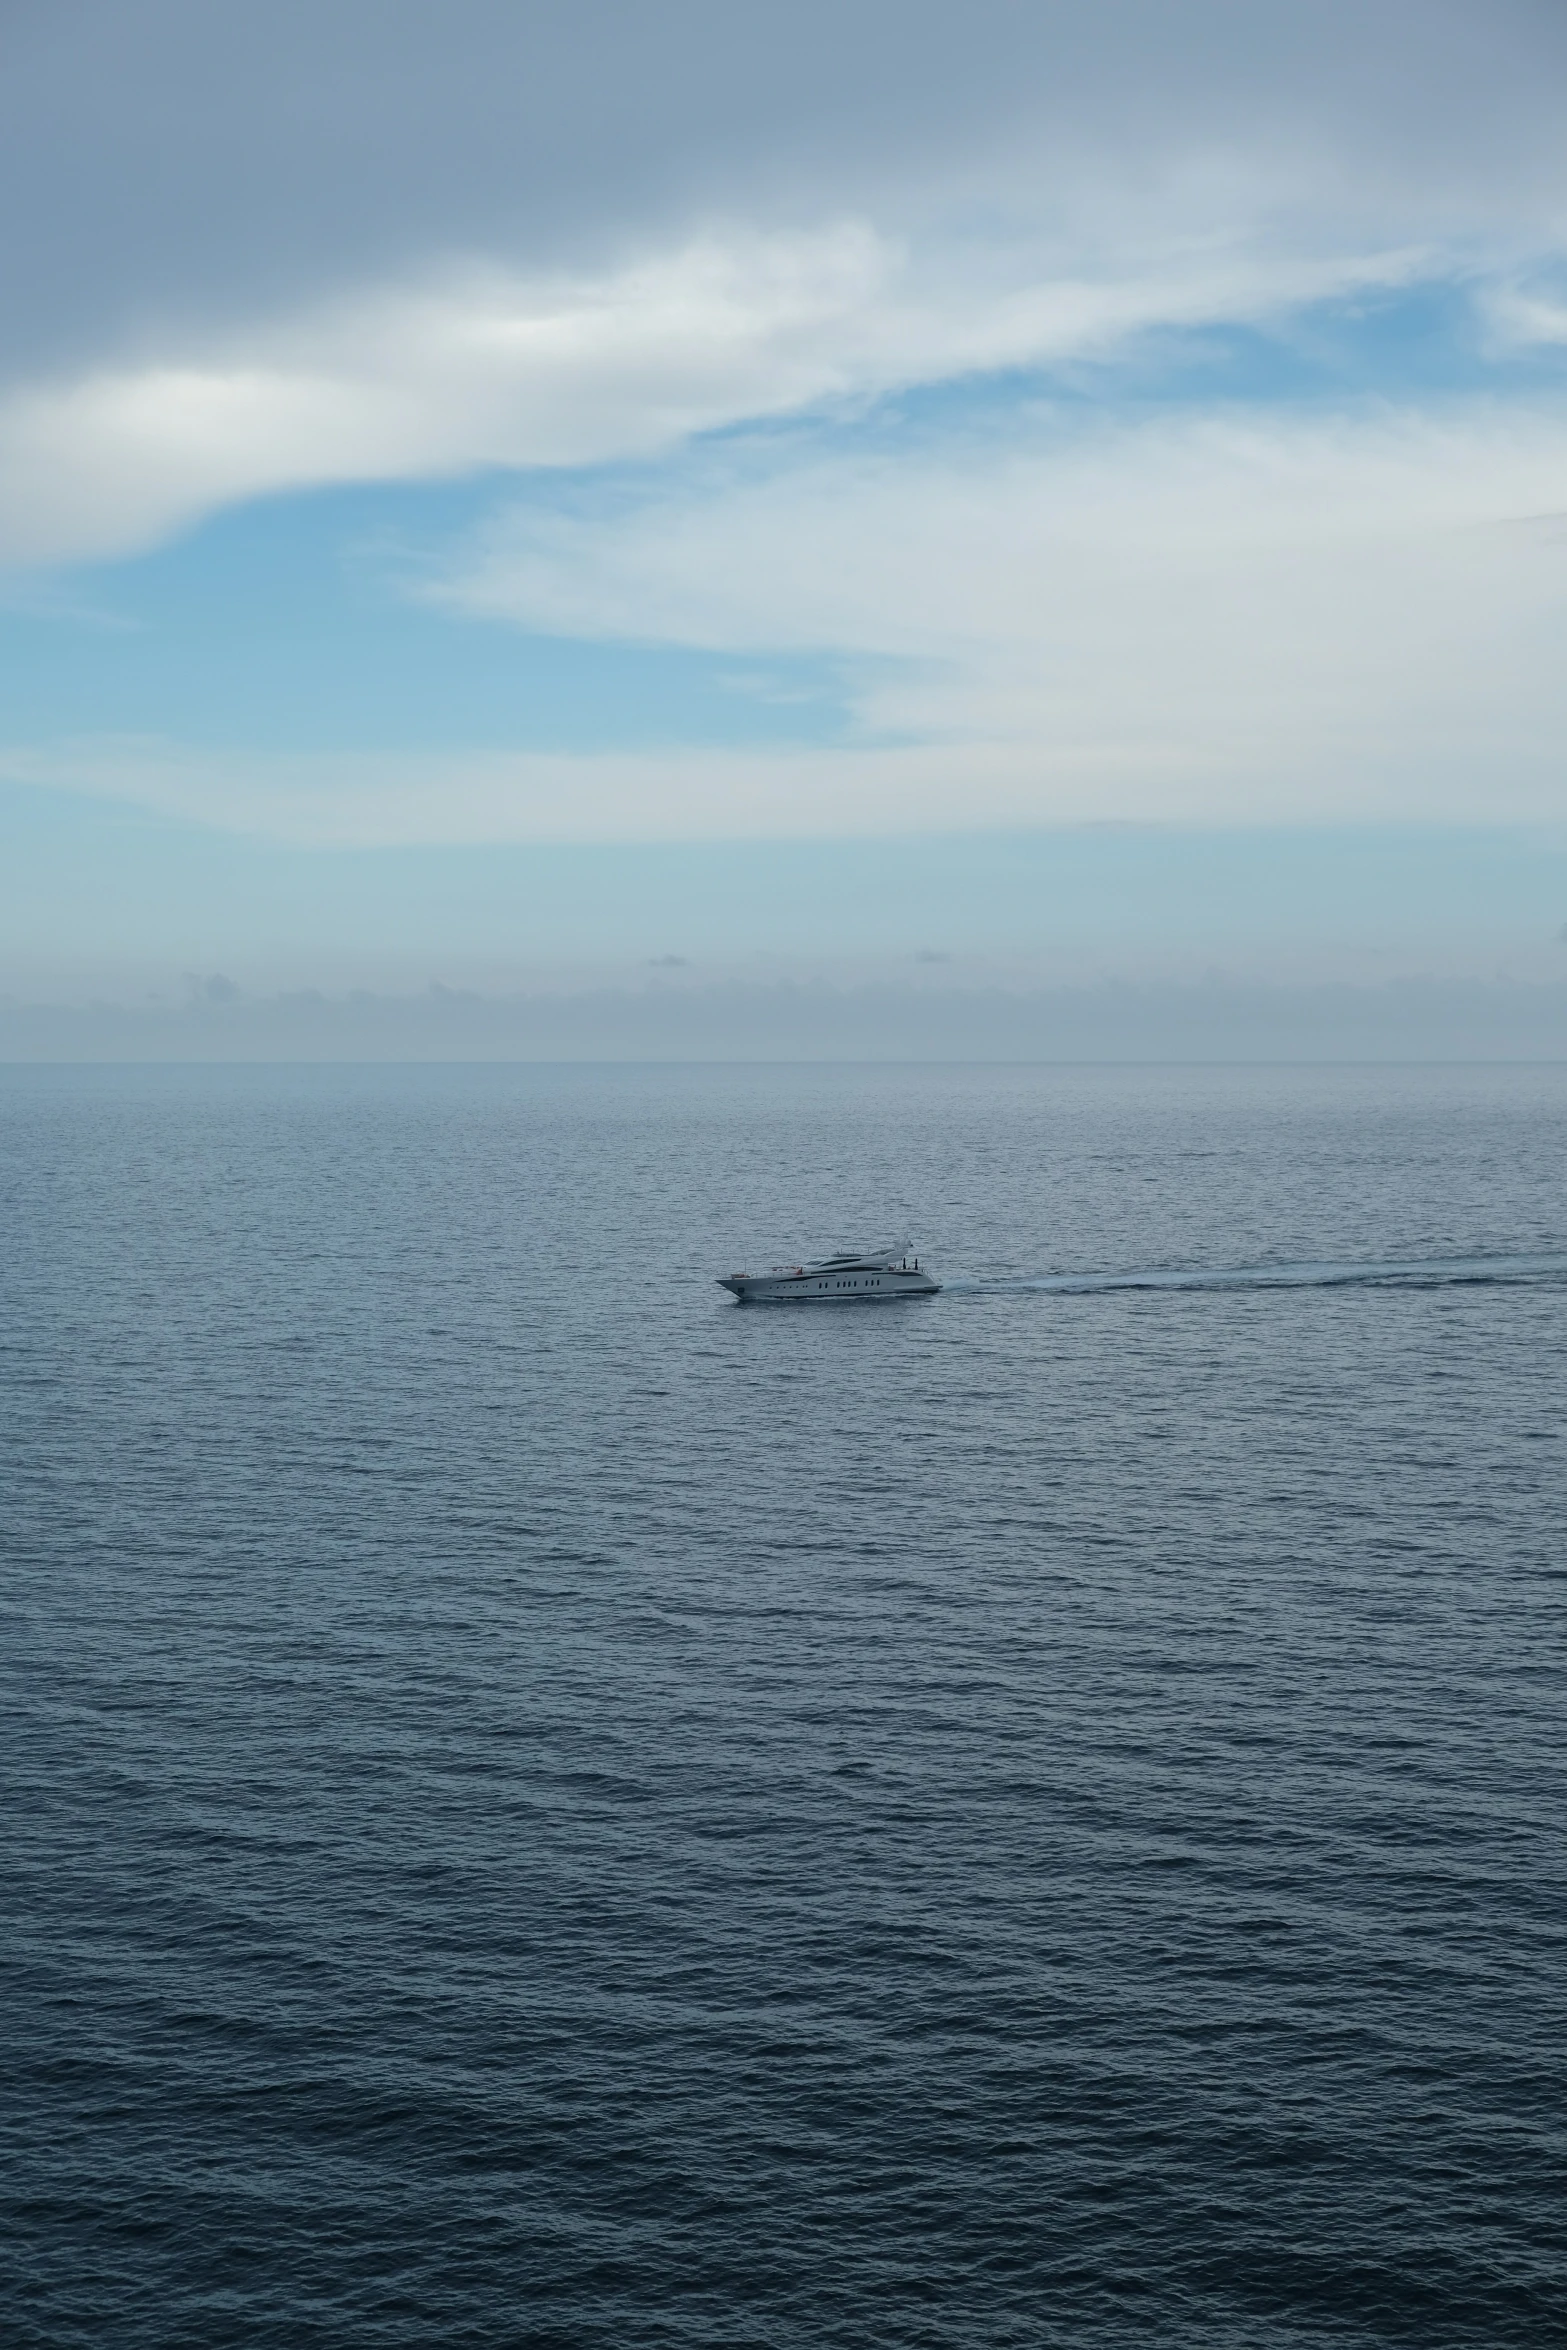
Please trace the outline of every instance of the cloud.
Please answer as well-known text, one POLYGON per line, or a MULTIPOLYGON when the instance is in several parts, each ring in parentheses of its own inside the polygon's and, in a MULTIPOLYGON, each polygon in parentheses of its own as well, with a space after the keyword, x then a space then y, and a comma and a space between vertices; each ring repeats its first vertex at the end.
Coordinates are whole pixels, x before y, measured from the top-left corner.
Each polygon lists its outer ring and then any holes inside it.
POLYGON ((934 4, 934 0, 805 0, 784 15, 678 0, 655 12, 607 0, 522 11, 494 0, 456 0, 440 13, 381 0, 283 0, 256 19, 180 0, 76 0, 13 16, 0 37, 0 204, 27 228, 0 256, 8 344, 0 372, 0 563, 61 563, 132 551, 226 503, 303 485, 643 457, 719 428, 979 372, 1106 356, 1153 327, 1251 320, 1418 270, 1495 283, 1497 332, 1551 334, 1548 297, 1525 290, 1567 236, 1567 21, 1528 0, 1329 0, 1257 10, 1226 0, 934 4))
POLYGON ((847 661, 867 771, 897 741, 945 746, 955 816, 983 758, 1031 777, 1041 820, 1094 797, 1101 815, 1390 812, 1426 803, 1456 813, 1567 811, 1559 747, 1567 720, 1567 682, 1558 653, 1567 606, 1567 425, 1556 411, 1475 402, 1436 414, 1375 408, 1326 418, 1236 413, 1063 423, 1046 415, 1004 437, 868 454, 769 451, 627 511, 515 515, 483 533, 444 591, 469 609, 576 636, 639 637, 730 652, 833 650, 847 661))
POLYGON ((225 1005, 0 1000, 0 1063, 235 1061, 239 1062, 800 1060, 1272 1061, 1557 1060, 1567 1037, 1567 985, 1503 980, 1408 978, 1379 984, 1281 983, 1215 976, 1205 981, 1057 985, 735 980, 688 986, 556 987, 498 994, 433 985, 416 993, 299 989, 225 1005))
POLYGON ((449 610, 555 633, 738 653, 829 652, 853 694, 852 737, 830 748, 602 756, 251 757, 163 741, 13 745, 9 773, 276 837, 317 842, 813 836, 1091 819, 1558 814, 1567 427, 1543 405, 1362 406, 1325 419, 1131 400, 1106 371, 1162 331, 1257 323, 1382 286, 1461 288, 1498 350, 1548 352, 1563 336, 1559 270, 1567 238, 1567 17, 1533 0, 1191 0, 1038 0, 803 0, 788 12, 606 0, 522 10, 498 0, 283 0, 257 16, 179 0, 74 0, 10 13, 0 31, 0 203, 30 230, 0 253, 0 565, 55 566, 134 553, 232 502, 328 483, 414 480, 493 468, 583 476, 474 539, 431 590, 449 610), (1012 373, 1030 378, 975 431, 866 414, 890 395, 1012 373), (1092 368, 1100 414, 1043 407, 1042 371, 1092 368), (657 482, 606 496, 589 475, 630 459, 657 482))
POLYGON ((1486 290, 1483 300, 1483 314, 1496 345, 1504 352, 1567 344, 1567 301, 1556 287, 1506 282, 1486 290))
POLYGON ((220 972, 204 975, 186 972, 183 982, 188 1002, 194 1006, 223 1006, 239 1003, 243 992, 236 983, 220 972))
POLYGON ((511 515, 473 539, 437 592, 458 607, 547 632, 749 653, 835 649, 854 708, 850 738, 821 749, 260 758, 140 742, 11 747, 8 774, 277 837, 318 843, 816 837, 1081 821, 1554 820, 1567 814, 1567 675, 1559 655, 1567 609, 1567 423, 1553 410, 1471 401, 1435 414, 1376 407, 1328 417, 1257 413, 1080 420, 1038 413, 999 438, 970 432, 890 451, 788 437, 744 448, 642 500, 511 515))
POLYGON ((1037 255, 992 243, 978 272, 965 252, 941 246, 918 258, 861 222, 845 221, 809 235, 708 237, 605 276, 530 281, 473 269, 433 282, 275 322, 212 349, 13 392, 0 401, 0 562, 43 564, 120 554, 154 541, 218 505, 306 485, 461 473, 478 467, 571 468, 664 452, 705 432, 937 380, 1102 355, 1155 327, 1231 322, 1409 273, 1410 259, 1398 253, 1283 262, 1233 244, 1148 247, 1098 276, 1037 276, 1037 255))
MULTIPOLYGON (((450 843, 667 841, 840 838, 1098 816, 1108 794, 1129 812, 1155 817, 1178 813, 1191 796, 1185 776, 1145 759, 1123 773, 1113 751, 1057 761, 1016 745, 858 749, 596 754, 473 753, 272 755, 210 752, 174 742, 97 740, 75 744, 0 747, 0 775, 11 781, 138 807, 229 831, 322 848, 450 843)), ((1212 809, 1234 812, 1244 796, 1222 780, 1199 795, 1212 809)))
POLYGON ((1271 216, 1380 222, 1371 241, 1484 225, 1507 234, 1561 212, 1567 25, 1553 0, 1129 0, 801 0, 784 12, 712 0, 536 0, 273 0, 264 11, 212 7, 209 0, 13 0, 0 18, 0 204, 16 232, 0 252, 0 289, 12 366, 30 377, 209 322, 227 326, 407 277, 454 255, 482 256, 525 273, 600 266, 628 245, 674 249, 702 222, 800 228, 848 214, 920 234, 935 216, 1051 221, 1079 243, 1087 214, 1168 218, 1176 186, 1216 225, 1262 203, 1271 216))

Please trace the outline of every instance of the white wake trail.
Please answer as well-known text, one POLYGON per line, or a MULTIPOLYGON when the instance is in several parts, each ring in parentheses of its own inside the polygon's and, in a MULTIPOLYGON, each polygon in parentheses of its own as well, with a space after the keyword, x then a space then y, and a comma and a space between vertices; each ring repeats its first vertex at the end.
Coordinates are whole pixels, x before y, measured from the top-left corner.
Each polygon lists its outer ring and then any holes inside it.
POLYGON ((949 1280, 943 1285, 949 1293, 985 1295, 1031 1292, 1077 1295, 1119 1291, 1189 1291, 1356 1286, 1431 1287, 1459 1285, 1540 1284, 1567 1282, 1567 1253, 1331 1262, 1315 1261, 1244 1266, 1072 1272, 949 1280))

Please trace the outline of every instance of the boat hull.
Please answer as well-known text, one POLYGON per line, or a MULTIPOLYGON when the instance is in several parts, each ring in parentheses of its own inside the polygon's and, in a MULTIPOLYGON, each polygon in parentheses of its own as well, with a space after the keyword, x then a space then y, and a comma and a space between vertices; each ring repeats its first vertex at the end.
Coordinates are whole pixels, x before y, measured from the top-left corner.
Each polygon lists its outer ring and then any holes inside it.
POLYGON ((740 1304, 847 1304, 886 1302, 938 1293, 941 1285, 925 1272, 891 1267, 837 1274, 808 1271, 753 1276, 737 1275, 721 1278, 719 1285, 732 1293, 740 1304))

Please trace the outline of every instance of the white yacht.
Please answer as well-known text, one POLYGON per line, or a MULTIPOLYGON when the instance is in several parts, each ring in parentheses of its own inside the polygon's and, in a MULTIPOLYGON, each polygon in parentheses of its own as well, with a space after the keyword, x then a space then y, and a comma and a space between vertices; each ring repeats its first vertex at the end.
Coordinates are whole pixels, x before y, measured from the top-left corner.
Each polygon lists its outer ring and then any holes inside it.
POLYGON ((739 1272, 720 1278, 719 1283, 742 1303, 783 1302, 843 1303, 868 1302, 935 1294, 941 1286, 907 1251, 872 1251, 838 1255, 813 1265, 775 1266, 762 1275, 739 1272))

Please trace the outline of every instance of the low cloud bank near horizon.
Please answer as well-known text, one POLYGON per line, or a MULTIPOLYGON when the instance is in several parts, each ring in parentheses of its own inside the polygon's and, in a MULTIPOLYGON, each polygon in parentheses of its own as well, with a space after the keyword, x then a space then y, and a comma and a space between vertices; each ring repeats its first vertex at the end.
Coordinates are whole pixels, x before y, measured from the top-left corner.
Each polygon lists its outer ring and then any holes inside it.
POLYGON ((499 995, 435 986, 410 995, 304 991, 248 998, 219 974, 192 980, 180 1005, 0 1003, 0 1062, 39 1064, 202 1062, 768 1061, 1567 1061, 1567 981, 1401 979, 1380 984, 1246 985, 1220 980, 1161 986, 1131 983, 1025 989, 727 982, 663 988, 608 987, 499 995))

